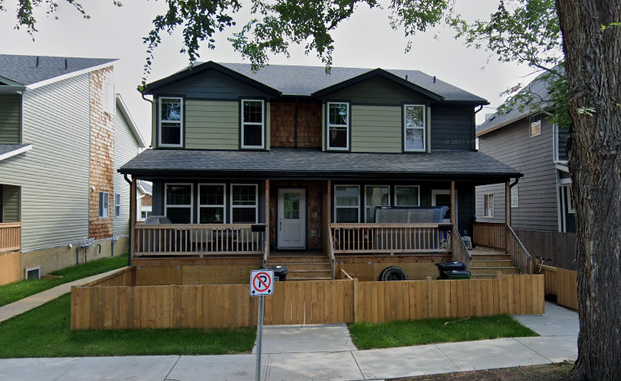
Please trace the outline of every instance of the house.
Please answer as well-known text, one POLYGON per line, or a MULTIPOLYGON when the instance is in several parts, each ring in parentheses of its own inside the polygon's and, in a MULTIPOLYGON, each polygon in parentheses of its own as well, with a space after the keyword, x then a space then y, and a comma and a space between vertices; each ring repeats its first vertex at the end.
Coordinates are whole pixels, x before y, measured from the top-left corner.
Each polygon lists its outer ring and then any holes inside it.
POLYGON ((129 184, 114 170, 138 154, 145 144, 121 97, 114 92, 114 59, 0 55, 0 201, 0 259, 7 270, 0 279, 1 283, 32 277, 96 258, 125 252, 128 244, 129 226, 129 184))
POLYGON ((137 206, 137 217, 138 221, 145 221, 152 213, 152 183, 146 181, 139 180, 137 183, 137 191, 138 195, 137 206))
POLYGON ((457 231, 472 231, 475 208, 475 186, 507 182, 522 175, 518 171, 475 149, 475 113, 488 101, 417 70, 333 68, 328 75, 323 67, 270 65, 254 73, 250 65, 208 62, 190 67, 147 85, 144 94, 153 98, 153 149, 146 150, 118 170, 132 177, 134 194, 138 179, 153 182, 153 215, 165 215, 170 222, 161 225, 139 224, 132 230, 131 263, 144 269, 148 266, 169 266, 173 273, 185 266, 207 266, 215 282, 247 282, 249 271, 265 265, 288 265, 290 279, 331 279, 341 269, 362 280, 378 279, 386 268, 397 266, 411 279, 425 279, 426 275, 437 277, 436 262, 468 258, 457 231), (448 206, 447 226, 431 220, 375 224, 378 207, 411 208, 448 206))
MULTIPOLYGON (((533 103, 540 101, 542 106, 534 108, 528 105, 515 105, 512 110, 502 115, 493 114, 477 128, 477 136, 479 140, 479 150, 523 173, 524 177, 511 187, 510 197, 511 225, 516 229, 575 233, 575 213, 570 192, 571 180, 567 164, 566 148, 569 131, 565 126, 556 126, 545 112, 545 104, 549 99, 546 80, 540 75, 523 90, 533 95, 533 103)), ((477 186, 477 220, 484 222, 503 222, 505 218, 504 211, 505 198, 504 187, 497 185, 477 186)))

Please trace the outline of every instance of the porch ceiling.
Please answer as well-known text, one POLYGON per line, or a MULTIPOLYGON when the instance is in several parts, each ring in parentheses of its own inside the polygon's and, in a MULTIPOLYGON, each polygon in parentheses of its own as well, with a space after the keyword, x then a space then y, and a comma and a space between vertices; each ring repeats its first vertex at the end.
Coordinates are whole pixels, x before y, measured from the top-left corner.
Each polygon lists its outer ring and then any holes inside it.
POLYGON ((269 151, 214 151, 192 150, 146 150, 119 169, 119 173, 130 174, 146 178, 171 177, 190 177, 194 176, 230 178, 248 177, 253 178, 296 178, 319 179, 325 178, 406 179, 459 180, 487 183, 504 182, 511 178, 522 177, 521 173, 481 152, 465 151, 442 151, 418 154, 341 153, 323 152, 318 149, 274 148, 269 151))

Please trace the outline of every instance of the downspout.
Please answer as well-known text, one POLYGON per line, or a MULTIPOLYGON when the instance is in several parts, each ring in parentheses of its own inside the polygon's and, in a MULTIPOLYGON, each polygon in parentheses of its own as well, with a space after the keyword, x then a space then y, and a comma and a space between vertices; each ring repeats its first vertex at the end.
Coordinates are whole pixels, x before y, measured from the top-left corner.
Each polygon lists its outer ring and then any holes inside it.
POLYGON ((298 109, 299 105, 298 99, 296 97, 295 104, 295 148, 298 148, 298 129, 299 125, 298 121, 299 113, 298 109))
MULTIPOLYGON (((134 195, 131 195, 131 187, 132 181, 130 180, 129 179, 127 174, 124 174, 124 178, 127 183, 130 184, 130 206, 129 221, 129 225, 130 229, 132 228, 132 224, 131 223, 132 219, 131 202, 132 202, 131 197, 134 195)), ((131 231, 128 238, 129 243, 130 253, 129 255, 128 253, 128 266, 131 266, 131 256, 132 240, 132 236, 131 231)), ((136 213, 136 210, 134 210, 134 213, 136 213)), ((143 97, 144 99, 144 94, 143 97)))
MULTIPOLYGON (((519 181, 519 177, 516 177, 516 181, 509 185, 510 190, 516 185, 517 185, 519 181)), ((512 225, 512 221, 513 213, 511 213, 509 217, 510 219, 510 225, 512 225)), ((508 202, 510 203, 511 201, 509 198, 508 202)), ((511 192, 509 192, 509 195, 511 195, 511 192)), ((507 200, 504 201, 507 202, 507 200)))

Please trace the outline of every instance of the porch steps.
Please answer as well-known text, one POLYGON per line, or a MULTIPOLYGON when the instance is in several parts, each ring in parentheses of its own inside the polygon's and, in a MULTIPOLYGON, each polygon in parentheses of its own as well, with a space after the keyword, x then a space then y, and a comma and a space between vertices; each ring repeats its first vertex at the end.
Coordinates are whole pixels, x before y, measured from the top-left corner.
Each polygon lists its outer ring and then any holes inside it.
POLYGON ((315 255, 277 256, 270 256, 268 263, 269 266, 274 266, 281 265, 287 267, 288 272, 286 280, 291 281, 316 280, 330 280, 331 278, 330 262, 328 257, 323 254, 315 255))
POLYGON ((473 279, 494 279, 499 271, 503 274, 518 274, 519 272, 517 268, 513 266, 513 263, 509 255, 505 252, 500 250, 489 248, 479 247, 471 250, 472 259, 470 263, 470 269, 473 279))

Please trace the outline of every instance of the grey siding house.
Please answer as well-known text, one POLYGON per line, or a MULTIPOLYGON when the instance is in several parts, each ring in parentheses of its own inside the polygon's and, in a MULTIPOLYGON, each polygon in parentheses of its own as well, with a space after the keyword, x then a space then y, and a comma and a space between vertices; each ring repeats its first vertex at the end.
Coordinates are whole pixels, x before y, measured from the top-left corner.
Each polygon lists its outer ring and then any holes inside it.
MULTIPOLYGON (((114 180, 113 166, 120 166, 138 153, 139 148, 145 145, 127 111, 114 92, 114 60, 64 57, 0 55, 0 202, 0 258, 9 262, 8 252, 16 265, 11 280, 24 278, 27 269, 39 269, 41 274, 69 266, 84 260, 112 254, 114 237, 128 237, 127 222, 129 218, 127 205, 119 209, 126 214, 114 218, 114 192, 125 192, 127 188, 120 182, 114 180), (77 253, 79 247, 88 243, 88 238, 93 238, 93 244, 101 246, 101 251, 88 248, 77 253), (120 218, 127 220, 121 224, 120 218)), ((126 251, 117 245, 115 253, 126 251)))
MULTIPOLYGON (((545 114, 527 107, 522 111, 517 107, 504 115, 493 114, 476 129, 480 151, 514 168, 525 175, 511 189, 511 223, 514 228, 526 230, 567 232, 575 233, 575 215, 571 200, 570 187, 571 181, 567 165, 566 150, 568 129, 561 126, 555 126, 545 114)), ((476 190, 476 211, 477 221, 486 222, 504 222, 505 189, 503 184, 478 186, 476 190)), ((526 89, 544 100, 548 97, 545 81, 538 77, 526 89)))

